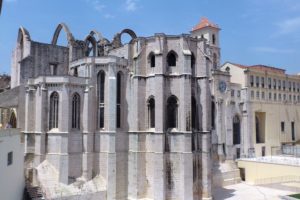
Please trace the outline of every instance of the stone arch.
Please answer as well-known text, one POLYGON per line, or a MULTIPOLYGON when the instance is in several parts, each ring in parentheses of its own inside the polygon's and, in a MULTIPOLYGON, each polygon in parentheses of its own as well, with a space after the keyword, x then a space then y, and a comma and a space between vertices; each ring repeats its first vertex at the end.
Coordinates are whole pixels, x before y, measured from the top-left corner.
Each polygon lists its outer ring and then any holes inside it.
POLYGON ((137 38, 137 36, 135 32, 133 30, 129 29, 123 29, 120 34, 120 40, 122 35, 122 34, 126 33, 131 36, 132 40, 130 42, 135 39, 137 38))
POLYGON ((29 32, 23 27, 20 27, 18 31, 17 45, 18 45, 20 52, 20 58, 21 60, 24 56, 24 49, 26 42, 30 42, 31 40, 29 32))
POLYGON ((100 32, 96 30, 92 30, 89 35, 94 37, 95 38, 97 42, 102 40, 103 39, 104 39, 101 33, 102 32, 100 32))
POLYGON ((54 33, 51 44, 54 45, 58 44, 57 43, 58 38, 62 29, 64 30, 67 35, 67 37, 68 43, 72 43, 70 42, 74 41, 74 38, 68 27, 65 23, 60 23, 57 27, 54 33))
POLYGON ((239 115, 237 114, 236 113, 233 117, 233 122, 232 120, 233 125, 233 129, 232 127, 233 133, 233 144, 236 145, 241 143, 241 119, 239 115))
POLYGON ((129 29, 124 29, 119 33, 118 33, 114 36, 113 43, 114 48, 117 48, 122 46, 123 45, 121 41, 121 38, 122 34, 126 33, 132 38, 130 42, 128 43, 131 43, 135 38, 136 40, 137 36, 133 30, 129 29))
POLYGON ((24 27, 20 27, 18 31, 18 37, 17 42, 20 43, 23 39, 23 42, 27 41, 31 41, 31 38, 29 33, 24 27))
POLYGON ((97 42, 93 35, 89 34, 90 35, 87 35, 84 41, 85 41, 85 56, 89 56, 90 52, 93 51, 93 56, 97 56, 97 42), (89 44, 92 44, 92 48, 89 47, 89 44))

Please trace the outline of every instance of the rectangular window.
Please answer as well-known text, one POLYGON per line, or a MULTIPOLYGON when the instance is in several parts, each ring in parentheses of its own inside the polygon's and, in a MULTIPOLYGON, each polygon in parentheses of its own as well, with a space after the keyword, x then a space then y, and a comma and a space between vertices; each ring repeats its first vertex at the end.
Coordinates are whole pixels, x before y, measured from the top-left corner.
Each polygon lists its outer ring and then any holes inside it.
POLYGON ((278 100, 277 99, 277 95, 278 94, 274 93, 274 101, 278 100))
POLYGON ((297 92, 299 92, 300 90, 300 86, 298 82, 297 84, 297 92))
POLYGON ((264 77, 261 77, 261 85, 264 89, 264 79, 265 81, 264 77))
POLYGON ((57 64, 50 64, 50 71, 51 75, 57 75, 57 64))
POLYGON ((276 85, 277 85, 276 79, 273 79, 273 88, 276 89, 276 85))
POLYGON ((278 80, 278 89, 281 89, 281 80, 278 80))
POLYGON ((271 82, 272 82, 271 78, 268 78, 268 86, 270 90, 271 88, 271 82))
POLYGON ((284 132, 285 128, 285 123, 283 122, 281 122, 281 132, 284 132))
POLYGON ((291 125, 292 137, 293 142, 295 139, 295 132, 294 127, 295 129, 294 124, 294 122, 291 122, 291 125))
POLYGON ((265 93, 263 91, 261 97, 262 95, 262 99, 265 99, 265 93))
POLYGON ((241 93, 239 89, 237 92, 237 97, 240 97, 240 93, 241 93))
POLYGON ((13 152, 9 152, 7 155, 7 163, 8 167, 10 165, 12 165, 13 161, 13 152))
POLYGON ((251 99, 255 98, 254 97, 254 91, 251 91, 251 99))
POLYGON ((253 87, 254 83, 254 78, 251 74, 250 79, 250 86, 253 87))
POLYGON ((282 96, 280 92, 278 96, 279 97, 279 101, 283 100, 282 99, 282 96))
POLYGON ((283 100, 286 101, 286 94, 283 95, 283 100))
POLYGON ((289 91, 291 91, 291 82, 289 81, 288 83, 289 91))
POLYGON ((259 78, 260 77, 256 76, 256 87, 259 87, 259 78))
POLYGON ((235 97, 234 96, 235 91, 233 90, 231 90, 231 97, 235 97))
POLYGON ((285 86, 285 81, 283 81, 283 90, 285 90, 286 84, 285 86))
POLYGON ((291 103, 292 99, 292 95, 289 95, 289 100, 291 103))
POLYGON ((272 93, 269 93, 269 100, 272 100, 272 93))
POLYGON ((260 95, 259 91, 257 91, 256 94, 256 98, 259 99, 260 95))
POLYGON ((296 96, 294 94, 293 99, 295 103, 296 101, 296 96))
POLYGON ((293 91, 297 90, 296 89, 295 82, 293 82, 293 91))

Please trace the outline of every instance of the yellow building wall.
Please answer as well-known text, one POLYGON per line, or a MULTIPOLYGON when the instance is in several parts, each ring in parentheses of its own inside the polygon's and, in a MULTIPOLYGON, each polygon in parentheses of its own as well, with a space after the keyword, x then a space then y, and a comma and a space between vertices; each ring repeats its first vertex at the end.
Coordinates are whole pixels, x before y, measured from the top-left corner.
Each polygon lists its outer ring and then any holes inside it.
POLYGON ((288 181, 299 181, 300 179, 300 166, 283 165, 281 164, 266 163, 251 161, 239 160, 238 163, 238 167, 240 168, 244 168, 245 170, 245 181, 249 184, 263 184, 276 183, 288 181))
POLYGON ((294 122, 295 134, 295 141, 299 140, 300 136, 300 106, 292 103, 288 103, 284 104, 285 103, 259 102, 254 102, 252 107, 253 113, 253 117, 255 117, 255 112, 265 112, 265 143, 256 143, 255 119, 253 119, 253 130, 252 137, 254 145, 256 156, 262 156, 262 147, 265 146, 266 150, 266 155, 271 155, 275 154, 276 149, 280 150, 281 143, 288 142, 293 142, 292 137, 291 122, 294 122), (285 122, 284 132, 281 132, 281 122, 285 122), (272 153, 272 147, 273 149, 273 154, 272 153))

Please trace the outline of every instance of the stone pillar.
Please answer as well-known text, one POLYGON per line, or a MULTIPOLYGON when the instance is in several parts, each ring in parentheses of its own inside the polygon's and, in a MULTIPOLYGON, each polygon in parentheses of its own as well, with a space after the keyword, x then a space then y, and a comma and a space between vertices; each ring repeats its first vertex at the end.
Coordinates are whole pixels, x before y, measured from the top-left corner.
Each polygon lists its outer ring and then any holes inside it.
POLYGON ((91 88, 90 88, 88 82, 84 92, 83 101, 82 117, 83 123, 83 145, 82 166, 82 176, 85 180, 89 181, 88 180, 92 179, 93 161, 93 142, 94 134, 92 130, 93 120, 91 119, 96 119, 96 116, 94 116, 95 110, 93 110, 93 109, 92 94, 91 88))
POLYGON ((69 165, 68 144, 68 137, 70 126, 70 121, 69 123, 70 117, 69 118, 70 110, 70 105, 69 88, 65 83, 62 88, 62 90, 59 97, 59 110, 58 123, 58 127, 60 134, 59 138, 60 140, 60 145, 59 166, 59 180, 61 183, 68 184, 69 169, 69 165))
POLYGON ((116 194, 117 190, 116 185, 116 157, 115 138, 117 129, 116 128, 116 75, 117 71, 115 65, 110 65, 109 70, 106 76, 108 80, 104 83, 108 84, 105 87, 106 92, 105 101, 105 126, 106 131, 101 133, 100 134, 100 174, 106 179, 107 185, 107 199, 116 199, 116 194))
POLYGON ((224 115, 225 113, 223 111, 223 99, 216 99, 216 123, 215 123, 218 140, 217 146, 218 150, 217 148, 219 159, 220 160, 224 160, 225 158, 223 147, 224 143, 224 139, 225 131, 223 125, 223 119, 225 115, 224 115))
POLYGON ((212 198, 212 193, 211 189, 212 181, 212 173, 211 154, 211 136, 210 132, 202 132, 202 200, 211 200, 212 198))
POLYGON ((37 165, 42 162, 45 158, 46 148, 46 136, 45 123, 47 123, 47 119, 46 114, 47 116, 46 109, 48 105, 47 104, 47 91, 44 87, 44 84, 41 84, 38 88, 36 92, 35 99, 35 159, 36 165, 37 165))

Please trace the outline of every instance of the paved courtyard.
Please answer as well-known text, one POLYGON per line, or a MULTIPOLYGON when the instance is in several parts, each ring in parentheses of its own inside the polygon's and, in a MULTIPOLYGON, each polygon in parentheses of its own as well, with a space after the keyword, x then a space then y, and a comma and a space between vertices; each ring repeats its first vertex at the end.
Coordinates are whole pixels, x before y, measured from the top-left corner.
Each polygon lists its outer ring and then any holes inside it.
POLYGON ((279 197, 283 196, 296 193, 300 193, 300 183, 290 182, 292 183, 270 184, 271 185, 257 186, 249 185, 243 182, 239 184, 227 186, 222 188, 218 188, 213 191, 215 200, 270 200, 278 200, 282 199, 279 197))

